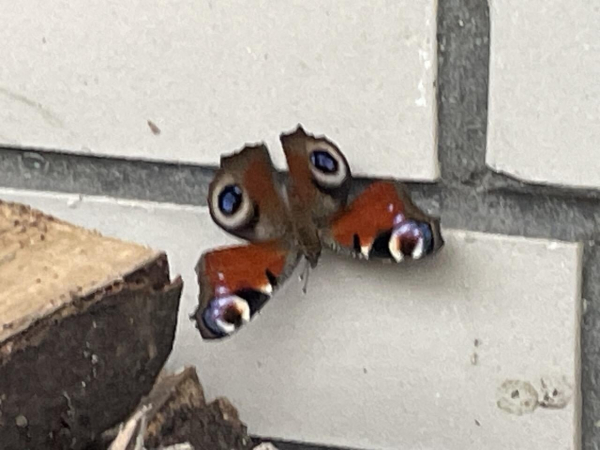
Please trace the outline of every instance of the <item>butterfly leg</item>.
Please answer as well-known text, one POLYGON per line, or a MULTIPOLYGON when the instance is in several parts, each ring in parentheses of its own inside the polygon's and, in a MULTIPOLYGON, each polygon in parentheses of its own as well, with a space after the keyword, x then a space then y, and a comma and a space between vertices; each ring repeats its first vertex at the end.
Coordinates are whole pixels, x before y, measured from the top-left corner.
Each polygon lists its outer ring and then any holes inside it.
POLYGON ((299 276, 299 280, 303 283, 302 288, 303 295, 307 293, 308 282, 310 273, 312 266, 307 258, 303 259, 304 262, 302 270, 299 276))

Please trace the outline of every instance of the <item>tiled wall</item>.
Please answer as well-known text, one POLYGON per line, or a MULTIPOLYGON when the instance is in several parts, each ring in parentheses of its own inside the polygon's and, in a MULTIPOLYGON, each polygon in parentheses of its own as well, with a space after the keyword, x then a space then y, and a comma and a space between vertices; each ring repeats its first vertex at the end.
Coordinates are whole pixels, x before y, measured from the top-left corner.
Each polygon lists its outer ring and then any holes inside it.
POLYGON ((509 0, 490 0, 491 27, 490 92, 487 163, 495 169, 528 181, 580 187, 598 188, 600 184, 600 56, 600 1, 572 0, 565 2, 548 2, 509 0))
POLYGON ((24 0, 4 8, 0 20, 0 118, 0 198, 24 202, 74 222, 166 250, 175 272, 183 275, 186 285, 171 367, 195 363, 210 396, 226 395, 235 403, 252 432, 287 440, 370 449, 578 449, 582 438, 585 449, 600 449, 597 374, 600 367, 600 255, 595 244, 600 225, 600 102, 599 1, 531 2, 473 0, 341 2, 152 0, 145 2, 39 2, 24 0), (439 256, 415 267, 379 266, 327 256, 311 278, 307 296, 294 279, 249 327, 227 342, 204 344, 188 317, 196 304, 195 262, 203 250, 234 241, 212 223, 206 209, 206 187, 220 154, 240 148, 246 142, 266 141, 278 166, 285 167, 277 136, 300 122, 311 132, 324 133, 340 145, 356 174, 412 180, 411 189, 420 205, 441 217, 448 244, 439 256))
MULTIPOLYGON (((0 86, 2 134, 4 142, 107 155, 215 164, 220 154, 248 141, 266 140, 275 145, 278 130, 295 127, 298 122, 335 137, 354 161, 355 172, 382 175, 391 173, 414 179, 434 179, 437 174, 435 135, 435 1, 427 0, 415 4, 411 0, 359 2, 348 0, 326 3, 314 1, 259 1, 153 0, 142 2, 103 1, 92 4, 62 0, 43 2, 25 0, 3 12, 1 53, 3 82, 0 86), (377 160, 363 157, 373 151, 380 153, 377 160)), ((275 160, 283 162, 280 152, 274 152, 275 160)))

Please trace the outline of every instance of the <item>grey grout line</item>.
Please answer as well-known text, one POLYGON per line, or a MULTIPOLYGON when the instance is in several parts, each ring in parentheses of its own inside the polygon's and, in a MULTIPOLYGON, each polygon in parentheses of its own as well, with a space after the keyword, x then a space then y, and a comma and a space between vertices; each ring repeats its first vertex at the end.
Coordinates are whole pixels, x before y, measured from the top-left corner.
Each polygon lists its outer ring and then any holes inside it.
POLYGON ((576 198, 597 200, 600 199, 600 190, 587 188, 559 186, 539 183, 530 183, 520 180, 515 177, 509 175, 496 172, 488 168, 464 184, 466 186, 478 187, 490 191, 502 193, 533 195, 539 196, 541 195, 568 198, 576 198))
POLYGON ((452 185, 467 182, 474 176, 485 171, 485 148, 486 144, 489 46, 489 9, 486 0, 440 0, 437 13, 438 57, 437 93, 438 99, 438 153, 441 169, 441 178, 447 184, 452 185))
POLYGON ((442 189, 441 194, 442 223, 447 227, 512 235, 520 235, 525 237, 587 242, 600 239, 598 227, 600 223, 600 200, 575 200, 566 198, 541 196, 537 198, 519 194, 488 192, 476 192, 472 190, 442 189))
MULTIPOLYGON (((489 42, 489 8, 486 0, 440 0, 438 7, 438 155, 441 167, 441 180, 438 184, 409 183, 416 201, 430 212, 441 214, 444 227, 530 237, 585 242, 582 293, 586 306, 582 326, 582 381, 583 403, 582 438, 584 450, 600 450, 600 429, 594 425, 600 417, 600 287, 600 190, 567 188, 558 186, 532 185, 490 170, 485 164, 487 117, 489 42)), ((0 186, 25 189, 53 191, 206 206, 207 187, 215 167, 109 158, 25 149, 0 148, 0 186)), ((334 448, 309 444, 281 443, 281 450, 321 450, 334 448)))
MULTIPOLYGON (((0 187, 5 187, 114 197, 120 198, 205 206, 208 184, 216 167, 153 161, 145 161, 103 157, 24 148, 15 149, 0 146, 0 187)), ((477 174, 458 182, 449 175, 450 181, 443 179, 443 186, 448 189, 468 188, 477 192, 486 191, 510 195, 533 195, 547 197, 558 197, 567 199, 600 200, 600 190, 570 188, 529 184, 487 169, 478 170, 477 174)), ((441 183, 407 182, 417 192, 429 193, 437 190, 441 183)), ((448 142, 440 145, 440 156, 444 156, 448 151, 448 142)), ((441 121, 441 128, 448 127, 447 123, 441 121)))
POLYGON ((31 149, 19 149, 0 147, 0 185, 6 187, 63 192, 70 193, 76 192, 86 195, 100 195, 112 197, 198 205, 205 204, 208 184, 214 169, 195 165, 111 158, 31 149))

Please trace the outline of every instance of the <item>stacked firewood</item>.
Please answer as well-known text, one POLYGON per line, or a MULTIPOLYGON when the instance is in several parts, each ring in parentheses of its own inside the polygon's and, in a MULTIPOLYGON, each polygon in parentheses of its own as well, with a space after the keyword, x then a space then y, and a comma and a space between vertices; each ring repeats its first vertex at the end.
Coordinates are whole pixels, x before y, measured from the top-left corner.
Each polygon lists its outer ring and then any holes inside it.
POLYGON ((134 450, 168 448, 172 450, 244 450, 273 448, 250 437, 234 406, 223 397, 207 403, 195 369, 187 368, 176 374, 163 374, 163 366, 172 349, 183 283, 180 278, 171 279, 166 254, 144 246, 111 238, 57 219, 23 205, 0 201, 0 441, 3 450, 42 449, 109 450, 134 450))

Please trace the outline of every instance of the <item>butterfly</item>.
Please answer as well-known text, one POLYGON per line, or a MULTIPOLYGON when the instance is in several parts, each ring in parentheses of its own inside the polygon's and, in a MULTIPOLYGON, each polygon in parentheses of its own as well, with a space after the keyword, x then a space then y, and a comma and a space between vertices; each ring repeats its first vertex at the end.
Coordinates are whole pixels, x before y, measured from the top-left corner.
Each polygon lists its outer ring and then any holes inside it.
POLYGON ((247 145, 239 151, 221 157, 220 166, 209 186, 208 203, 211 218, 226 232, 248 241, 248 244, 213 249, 202 254, 196 266, 196 272, 200 288, 199 305, 192 317, 203 339, 220 339, 232 335, 256 315, 296 268, 303 258, 306 263, 306 274, 317 265, 323 248, 351 257, 397 263, 406 260, 417 260, 435 253, 444 245, 439 218, 429 216, 413 203, 405 186, 395 181, 373 181, 349 202, 353 180, 348 162, 336 144, 324 136, 313 136, 299 126, 293 131, 279 135, 289 170, 286 184, 280 181, 265 145, 247 145))

